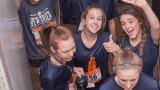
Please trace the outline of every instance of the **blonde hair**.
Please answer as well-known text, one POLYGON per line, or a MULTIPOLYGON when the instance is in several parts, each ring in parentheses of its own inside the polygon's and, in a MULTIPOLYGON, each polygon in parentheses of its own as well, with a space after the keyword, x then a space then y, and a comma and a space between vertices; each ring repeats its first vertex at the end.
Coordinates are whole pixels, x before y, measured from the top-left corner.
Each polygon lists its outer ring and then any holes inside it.
POLYGON ((132 68, 136 68, 134 69, 139 68, 143 66, 143 62, 141 58, 133 52, 129 50, 131 50, 131 48, 127 47, 123 52, 119 54, 115 57, 114 58, 112 62, 112 64, 115 69, 115 71, 118 69, 123 69, 121 70, 132 68))

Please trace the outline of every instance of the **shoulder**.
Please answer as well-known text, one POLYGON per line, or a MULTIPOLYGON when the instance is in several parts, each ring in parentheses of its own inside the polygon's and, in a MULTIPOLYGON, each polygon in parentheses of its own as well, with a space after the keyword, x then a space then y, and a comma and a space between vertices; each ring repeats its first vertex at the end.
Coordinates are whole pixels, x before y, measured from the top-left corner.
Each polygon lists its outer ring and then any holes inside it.
POLYGON ((102 83, 104 84, 101 85, 99 90, 111 90, 111 88, 115 86, 115 83, 114 78, 116 75, 115 74, 111 76, 102 83))
MULTIPOLYGON (((139 74, 142 75, 140 77, 142 81, 143 79, 143 82, 148 89, 149 87, 149 90, 159 90, 159 88, 158 84, 155 79, 151 76, 148 75, 144 73, 139 74)), ((144 86, 144 85, 143 84, 143 86, 144 86)))
POLYGON ((28 4, 27 3, 25 0, 21 0, 20 3, 24 4, 28 4))
POLYGON ((100 34, 99 32, 98 39, 99 37, 102 41, 103 39, 109 41, 109 39, 110 33, 106 32, 101 32, 100 34))
POLYGON ((19 15, 19 17, 20 17, 27 13, 29 8, 30 8, 30 6, 25 0, 21 0, 20 2, 20 6, 18 11, 19 15))
POLYGON ((100 33, 99 36, 104 36, 109 37, 111 35, 109 34, 111 33, 105 32, 104 31, 100 33))
POLYGON ((117 42, 118 46, 120 44, 122 37, 122 35, 118 38, 117 42))
POLYGON ((58 66, 57 66, 51 63, 50 56, 49 58, 45 58, 40 68, 40 77, 43 78, 47 78, 51 80, 57 79, 56 78, 56 74, 59 70, 60 73, 62 71, 60 69, 64 67, 58 66))
POLYGON ((73 36, 75 40, 77 39, 81 39, 81 32, 83 31, 81 31, 74 33, 73 36))
POLYGON ((44 58, 43 63, 44 64, 48 63, 50 61, 50 57, 46 57, 48 58, 44 58))
POLYGON ((43 0, 43 2, 48 2, 46 3, 50 4, 54 6, 54 5, 57 0, 43 0))
POLYGON ((22 0, 21 2, 20 0, 20 9, 29 5, 28 4, 26 1, 22 0))

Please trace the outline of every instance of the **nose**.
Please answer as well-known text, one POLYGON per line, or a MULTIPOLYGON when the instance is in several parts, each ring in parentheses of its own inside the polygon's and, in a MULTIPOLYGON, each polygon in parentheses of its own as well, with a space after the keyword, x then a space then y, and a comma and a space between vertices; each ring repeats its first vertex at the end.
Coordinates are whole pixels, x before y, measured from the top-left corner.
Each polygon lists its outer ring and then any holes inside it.
POLYGON ((73 51, 71 49, 69 52, 69 56, 73 57, 71 56, 73 56, 73 51))
POLYGON ((98 22, 98 20, 96 19, 94 19, 94 24, 97 24, 98 22))
POLYGON ((130 28, 129 27, 129 24, 126 23, 126 29, 130 28))
POLYGON ((131 88, 131 86, 130 82, 127 82, 127 83, 126 87, 129 88, 131 88))

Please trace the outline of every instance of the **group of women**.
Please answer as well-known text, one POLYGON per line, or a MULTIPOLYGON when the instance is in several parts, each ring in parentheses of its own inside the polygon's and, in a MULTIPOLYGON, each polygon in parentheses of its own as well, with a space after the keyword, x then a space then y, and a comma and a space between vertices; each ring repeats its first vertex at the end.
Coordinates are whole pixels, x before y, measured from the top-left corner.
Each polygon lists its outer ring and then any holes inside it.
POLYGON ((119 18, 123 29, 124 33, 118 40, 117 45, 112 37, 112 35, 106 32, 102 32, 106 24, 106 17, 102 8, 97 5, 91 5, 87 7, 81 17, 85 26, 83 31, 80 31, 72 35, 71 31, 66 28, 62 26, 57 26, 56 22, 50 21, 44 24, 41 30, 40 34, 41 36, 43 49, 42 50, 45 54, 46 59, 43 62, 41 66, 40 71, 41 86, 42 90, 74 90, 74 77, 73 73, 76 73, 80 78, 82 74, 85 75, 88 81, 88 87, 84 90, 159 90, 159 86, 153 77, 153 69, 157 61, 158 56, 158 52, 160 33, 160 25, 158 20, 156 16, 151 9, 146 0, 121 0, 134 5, 138 7, 127 8, 121 11, 119 18), (112 64, 115 74, 110 77, 108 70, 108 53, 113 53, 112 64), (144 11, 150 24, 150 30, 147 30, 145 23, 145 19, 142 13, 141 9, 144 11))

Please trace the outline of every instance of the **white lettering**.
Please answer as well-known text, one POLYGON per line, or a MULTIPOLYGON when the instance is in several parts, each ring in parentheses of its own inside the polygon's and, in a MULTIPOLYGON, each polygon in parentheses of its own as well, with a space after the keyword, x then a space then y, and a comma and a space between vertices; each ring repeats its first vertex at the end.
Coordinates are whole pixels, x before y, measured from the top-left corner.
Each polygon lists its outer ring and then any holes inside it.
POLYGON ((46 8, 43 12, 43 14, 41 11, 37 12, 37 15, 34 14, 34 16, 32 15, 30 15, 30 21, 31 27, 32 29, 40 25, 42 25, 46 22, 47 22, 52 18, 51 14, 48 10, 48 8, 46 8))

